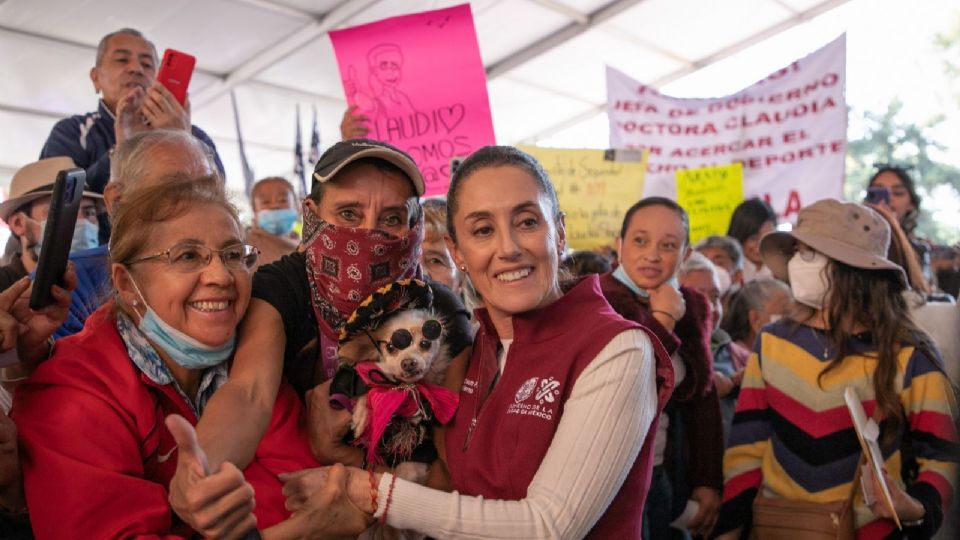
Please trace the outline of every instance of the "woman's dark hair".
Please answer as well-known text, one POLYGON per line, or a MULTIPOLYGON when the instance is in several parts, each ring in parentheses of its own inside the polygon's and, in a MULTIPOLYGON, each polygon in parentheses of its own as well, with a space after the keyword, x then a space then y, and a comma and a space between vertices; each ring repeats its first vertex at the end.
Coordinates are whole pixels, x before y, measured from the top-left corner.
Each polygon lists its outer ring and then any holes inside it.
POLYGON ((663 197, 654 196, 642 199, 629 208, 626 212, 621 226, 620 235, 621 239, 625 237, 630 222, 634 214, 638 211, 644 208, 654 206, 663 206, 677 213, 682 223, 685 233, 685 243, 689 245, 689 219, 686 211, 673 200, 663 197))
POLYGON ((591 274, 605 274, 611 270, 611 262, 607 257, 599 253, 584 250, 571 253, 564 257, 561 262, 561 267, 567 270, 571 277, 576 277, 585 276, 591 274))
POLYGON ((772 221, 776 227, 777 221, 777 215, 769 204, 758 198, 751 198, 743 202, 734 210, 728 230, 726 235, 733 237, 743 245, 749 238, 759 233, 764 223, 772 221))
MULTIPOLYGON (((902 409, 895 386, 898 370, 897 356, 902 348, 912 346, 939 364, 930 340, 911 320, 906 299, 902 294, 904 286, 896 272, 888 270, 866 270, 854 267, 832 259, 827 267, 830 286, 826 336, 835 353, 833 360, 818 376, 818 384, 826 374, 839 367, 845 357, 855 353, 850 344, 851 329, 860 327, 868 329, 871 341, 876 350, 877 366, 873 376, 874 393, 885 424, 884 443, 894 441, 903 426, 902 409)), ((796 315, 790 317, 797 321, 796 315)))
POLYGON ((486 146, 481 148, 462 161, 452 175, 447 195, 447 231, 453 241, 457 241, 456 233, 454 225, 454 218, 459 206, 459 193, 465 180, 481 169, 505 166, 511 166, 516 167, 528 173, 536 183, 539 192, 547 197, 550 202, 554 212, 554 218, 559 220, 560 212, 559 205, 555 189, 546 172, 537 160, 532 156, 514 147, 508 146, 486 146))

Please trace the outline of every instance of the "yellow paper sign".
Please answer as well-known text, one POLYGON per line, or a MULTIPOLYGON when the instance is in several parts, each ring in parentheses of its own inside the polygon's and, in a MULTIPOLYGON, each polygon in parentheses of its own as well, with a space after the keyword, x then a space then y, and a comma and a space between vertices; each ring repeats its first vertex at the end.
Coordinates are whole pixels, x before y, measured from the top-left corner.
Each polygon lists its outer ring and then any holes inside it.
POLYGON ((686 210, 689 216, 691 242, 695 243, 701 239, 711 235, 725 235, 735 208, 743 201, 743 171, 741 163, 693 169, 680 170, 676 171, 677 187, 677 203, 686 210))
POLYGON ((648 154, 645 150, 639 161, 611 161, 604 158, 605 150, 558 149, 524 146, 520 148, 534 156, 547 171, 556 189, 561 210, 566 213, 566 239, 569 246, 576 250, 591 250, 599 247, 615 245, 615 240, 619 233, 624 214, 628 208, 642 197, 648 154))

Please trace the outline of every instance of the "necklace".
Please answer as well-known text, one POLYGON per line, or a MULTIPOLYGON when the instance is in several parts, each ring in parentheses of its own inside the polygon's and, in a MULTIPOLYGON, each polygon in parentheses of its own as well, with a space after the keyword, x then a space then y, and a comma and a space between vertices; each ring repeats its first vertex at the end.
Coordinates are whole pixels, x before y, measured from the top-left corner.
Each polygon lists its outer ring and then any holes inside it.
POLYGON ((822 359, 827 360, 829 357, 829 342, 825 343, 821 342, 821 341, 818 335, 818 330, 812 327, 808 327, 814 340, 818 345, 823 347, 822 359))

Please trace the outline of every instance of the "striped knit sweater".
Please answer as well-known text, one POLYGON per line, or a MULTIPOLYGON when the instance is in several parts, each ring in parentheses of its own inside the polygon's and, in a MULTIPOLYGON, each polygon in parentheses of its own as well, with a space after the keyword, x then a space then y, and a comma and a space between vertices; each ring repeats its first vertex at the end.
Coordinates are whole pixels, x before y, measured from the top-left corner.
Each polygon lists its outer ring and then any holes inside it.
MULTIPOLYGON (((821 503, 846 499, 850 493, 860 448, 843 396, 845 386, 855 387, 868 415, 872 415, 876 404, 871 378, 878 362, 868 334, 851 337, 851 353, 839 366, 824 376, 819 387, 817 377, 833 356, 824 332, 785 320, 764 327, 748 360, 728 446, 724 458, 724 501, 716 533, 750 525, 752 501, 762 487, 764 495, 821 503)), ((883 450, 887 470, 903 488, 903 478, 915 477, 906 492, 923 503, 926 513, 922 530, 911 531, 909 536, 930 536, 939 526, 953 495, 958 453, 956 424, 957 404, 949 382, 937 361, 908 346, 897 355, 898 373, 895 384, 905 415, 907 434, 917 467, 901 466, 901 438, 883 450)), ((895 538, 901 535, 892 521, 878 519, 864 506, 859 490, 855 498, 857 538, 895 538)), ((881 439, 888 426, 884 421, 881 425, 881 439)))

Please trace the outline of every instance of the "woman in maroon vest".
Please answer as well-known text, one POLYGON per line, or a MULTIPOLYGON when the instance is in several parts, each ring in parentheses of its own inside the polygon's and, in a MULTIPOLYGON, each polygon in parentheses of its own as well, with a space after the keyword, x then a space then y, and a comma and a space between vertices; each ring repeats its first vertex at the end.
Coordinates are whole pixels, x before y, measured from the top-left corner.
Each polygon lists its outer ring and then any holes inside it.
MULTIPOLYGON (((401 480, 388 473, 374 475, 351 468, 349 495, 356 505, 392 527, 416 530, 434 537, 549 538, 640 538, 642 505, 649 485, 653 437, 658 417, 673 387, 668 355, 650 331, 617 315, 603 298, 596 275, 562 289, 558 277, 558 261, 564 247, 564 222, 553 187, 541 166, 532 157, 512 147, 485 147, 466 159, 454 174, 448 195, 448 241, 459 269, 469 275, 486 307, 476 311, 480 325, 456 416, 446 432, 446 458, 456 493, 446 493, 401 480)), ((311 479, 303 474, 287 484, 288 504, 308 512, 312 505, 307 498, 311 479)))
POLYGON ((659 423, 656 438, 652 483, 644 515, 644 538, 682 537, 682 532, 669 526, 692 501, 696 506, 696 513, 679 525, 695 534, 707 536, 716 521, 721 500, 723 443, 721 417, 717 394, 712 382, 712 358, 709 347, 712 322, 710 305, 701 293, 678 285, 675 275, 689 252, 689 229, 686 212, 672 200, 650 196, 633 205, 625 215, 617 245, 620 265, 615 271, 600 277, 603 294, 617 312, 626 318, 650 328, 672 356, 677 387, 659 423))

